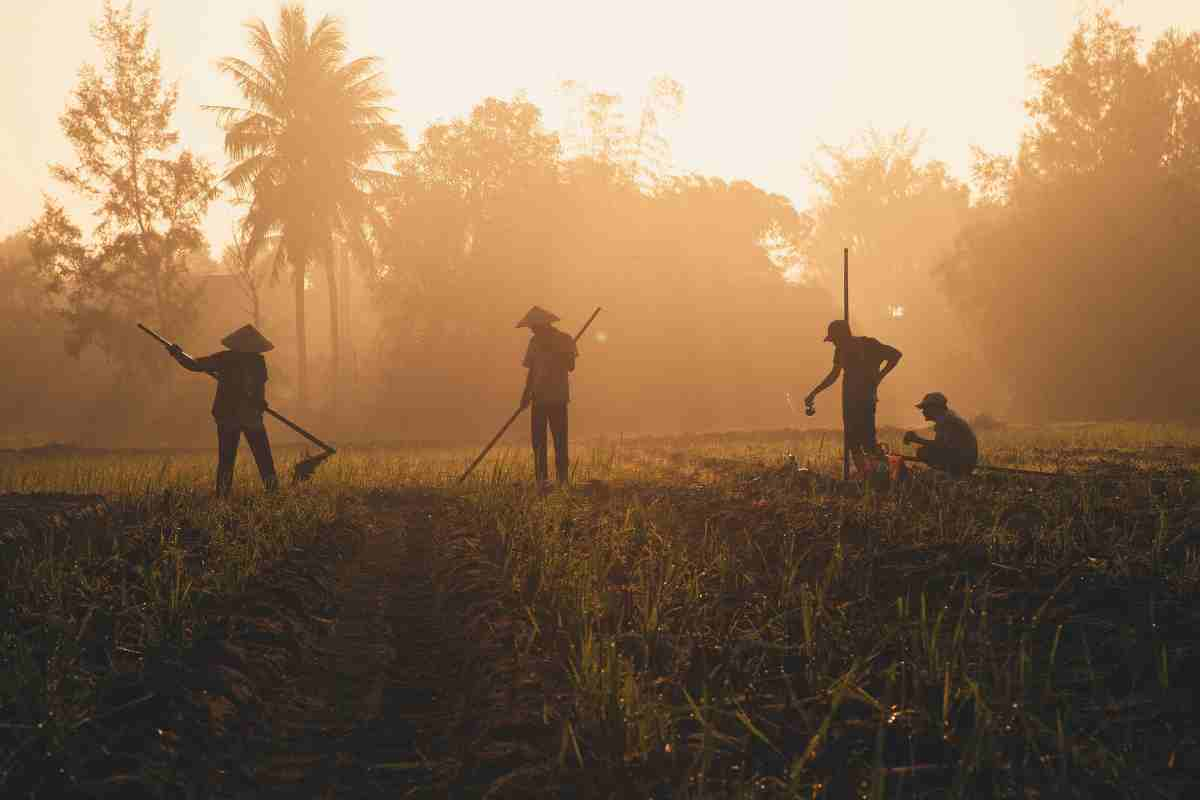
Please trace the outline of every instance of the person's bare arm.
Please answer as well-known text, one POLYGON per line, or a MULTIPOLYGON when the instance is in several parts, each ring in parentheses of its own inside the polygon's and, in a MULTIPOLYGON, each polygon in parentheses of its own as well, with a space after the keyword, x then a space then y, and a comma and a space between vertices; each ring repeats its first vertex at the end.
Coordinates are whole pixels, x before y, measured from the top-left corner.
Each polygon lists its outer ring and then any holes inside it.
POLYGON ((895 368, 902 357, 902 353, 894 347, 884 345, 885 351, 885 362, 878 375, 876 382, 876 386, 895 368))
POLYGON ((903 440, 905 443, 909 443, 927 446, 934 444, 934 440, 925 438, 921 436, 914 431, 909 431, 905 433, 903 440))
POLYGON ((837 380, 841 372, 840 366, 835 365, 822 382, 812 390, 806 398, 806 403, 810 403, 815 399, 816 395, 833 385, 837 380))

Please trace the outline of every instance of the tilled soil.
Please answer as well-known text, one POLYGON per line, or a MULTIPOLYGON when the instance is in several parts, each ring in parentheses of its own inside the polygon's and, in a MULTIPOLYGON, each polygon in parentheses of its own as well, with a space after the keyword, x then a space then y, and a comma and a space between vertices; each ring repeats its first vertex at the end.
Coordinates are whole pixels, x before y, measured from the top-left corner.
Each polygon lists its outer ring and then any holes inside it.
MULTIPOLYGON (((465 518, 459 500, 433 491, 412 491, 371 497, 368 530, 346 540, 330 536, 268 567, 237 595, 215 601, 184 660, 125 664, 106 680, 89 726, 75 737, 88 763, 66 772, 62 758, 19 748, 6 754, 7 745, 36 740, 16 730, 0 741, 1 795, 39 797, 354 798, 483 796, 495 781, 542 762, 551 735, 541 723, 542 692, 514 673, 511 643, 503 632, 465 628, 467 617, 491 606, 487 594, 469 589, 440 593, 434 576, 456 534, 446 532, 465 518)), ((0 532, 15 541, 42 531, 85 526, 109 512, 102 498, 89 496, 0 495, 0 532)), ((527 785, 497 796, 529 796, 527 785)))
POLYGON ((296 675, 263 697, 264 712, 270 724, 269 735, 258 742, 259 756, 253 775, 263 797, 380 796, 422 770, 380 770, 379 763, 418 761, 416 734, 419 727, 431 730, 452 716, 442 684, 454 676, 441 674, 450 659, 451 642, 433 623, 433 588, 423 567, 422 543, 429 541, 428 512, 424 504, 414 504, 385 510, 376 517, 376 527, 359 552, 337 568, 334 591, 338 599, 337 617, 324 637, 315 643, 308 662, 297 666, 296 675))
POLYGON ((496 664, 483 643, 454 624, 455 613, 440 604, 431 575, 435 525, 446 500, 431 496, 394 498, 374 505, 374 529, 358 553, 337 567, 333 589, 338 605, 336 618, 288 680, 262 695, 263 724, 253 744, 253 789, 246 785, 237 796, 292 798, 443 796, 479 796, 495 773, 477 751, 493 722, 486 719, 496 664))
POLYGON ((0 544, 15 542, 20 537, 34 530, 61 530, 78 523, 93 521, 107 515, 108 508, 104 498, 99 495, 40 493, 0 493, 0 544))

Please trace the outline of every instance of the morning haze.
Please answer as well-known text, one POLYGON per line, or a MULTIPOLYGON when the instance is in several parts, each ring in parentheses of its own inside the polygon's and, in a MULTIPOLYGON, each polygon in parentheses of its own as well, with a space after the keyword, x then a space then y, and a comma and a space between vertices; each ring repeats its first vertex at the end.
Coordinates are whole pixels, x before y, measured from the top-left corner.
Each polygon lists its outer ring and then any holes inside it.
POLYGON ((1200 4, 1060 2, 495 2, 38 0, 2 27, 0 162, 7 178, 0 216, 0 798, 493 798, 503 800, 1194 798, 1200 781, 1200 369, 1200 4))
MULTIPOLYGON (((282 7, 276 2, 134 4, 132 21, 148 13, 148 51, 158 50, 163 87, 177 86, 167 158, 194 153, 187 191, 159 216, 169 254, 151 267, 119 247, 137 225, 113 218, 105 232, 84 189, 110 190, 95 174, 75 188, 51 175, 50 164, 76 169, 81 152, 60 124, 86 63, 106 72, 89 25, 105 15, 104 2, 47 0, 0 32, 0 44, 26 62, 0 77, 11 120, 0 133, 8 190, 0 201, 7 336, 0 365, 11 380, 0 435, 12 442, 72 440, 103 444, 204 443, 209 386, 168 368, 133 323, 145 322, 197 354, 212 352, 230 329, 254 321, 274 342, 268 391, 271 401, 346 439, 478 439, 490 435, 518 397, 525 339, 512 325, 535 302, 554 310, 572 334, 596 305, 606 309, 581 343, 571 433, 583 435, 838 425, 837 402, 826 394, 815 420, 797 414, 803 397, 829 367, 833 348, 821 342, 827 321, 841 315, 842 250, 849 247, 851 327, 902 350, 905 362, 879 391, 879 421, 911 425, 914 402, 931 389, 943 390, 963 413, 1026 420, 1194 417, 1195 372, 1181 364, 1181 342, 1195 341, 1195 273, 1186 268, 1200 244, 1184 209, 1196 208, 1200 118, 1196 103, 1200 11, 1168 1, 1118 5, 1110 13, 1086 2, 759 4, 713 7, 689 3, 583 5, 308 3, 306 25, 335 14, 349 60, 368 56, 387 94, 363 101, 392 109, 378 121, 395 132, 340 158, 379 173, 358 183, 362 214, 348 223, 345 206, 293 193, 286 233, 282 212, 244 229, 251 206, 235 203, 235 182, 217 180, 244 159, 213 107, 250 105, 220 59, 258 63, 244 24, 258 18, 277 35, 282 7), (42 196, 62 209, 47 216, 42 196)), ((345 143, 327 130, 322 148, 345 143)))

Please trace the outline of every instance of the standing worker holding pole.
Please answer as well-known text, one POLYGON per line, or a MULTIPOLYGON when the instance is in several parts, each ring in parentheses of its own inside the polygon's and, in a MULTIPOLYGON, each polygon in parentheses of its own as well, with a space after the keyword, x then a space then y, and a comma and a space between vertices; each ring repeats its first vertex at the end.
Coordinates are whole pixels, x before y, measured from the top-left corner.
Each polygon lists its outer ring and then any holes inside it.
POLYGON ((542 487, 548 482, 546 426, 550 426, 555 441, 556 461, 556 476, 560 484, 565 484, 569 476, 569 464, 567 438, 567 405, 569 401, 569 372, 573 371, 578 352, 577 343, 602 309, 597 307, 574 338, 551 326, 559 317, 535 305, 515 327, 529 327, 534 332, 522 364, 529 370, 519 406, 499 431, 459 478, 459 483, 464 481, 525 409, 532 405, 532 435, 537 478, 542 487))
POLYGON ((575 339, 552 326, 559 317, 535 305, 517 324, 516 328, 529 327, 533 332, 522 364, 528 369, 527 378, 520 403, 520 410, 532 406, 531 415, 532 446, 534 453, 536 481, 544 489, 548 484, 548 455, 547 426, 554 439, 556 475, 559 485, 565 485, 569 477, 568 433, 569 373, 574 371, 578 351, 575 339))
POLYGON ((209 373, 217 378, 217 386, 212 411, 217 426, 218 460, 216 490, 217 496, 225 496, 230 492, 240 438, 244 434, 255 460, 264 486, 271 492, 279 486, 269 442, 263 421, 263 414, 266 410, 265 387, 268 377, 264 354, 275 347, 252 325, 245 325, 224 338, 221 343, 229 349, 196 359, 187 354, 176 344, 167 344, 167 352, 188 371, 209 373))
POLYGON ((812 390, 805 399, 806 406, 811 409, 816 395, 836 382, 843 371, 843 422, 845 433, 846 448, 854 462, 860 477, 867 474, 866 458, 880 455, 876 434, 875 417, 878 385, 895 367, 903 355, 900 351, 871 337, 853 336, 847 322, 843 319, 830 321, 824 341, 833 343, 835 347, 832 369, 822 382, 812 390))
POLYGON ((324 452, 298 462, 291 467, 296 481, 306 481, 325 459, 337 452, 334 448, 267 405, 265 399, 266 365, 262 353, 274 348, 252 325, 246 325, 223 340, 230 351, 239 352, 247 350, 258 360, 247 358, 242 362, 250 368, 239 378, 235 378, 231 365, 236 361, 235 357, 219 353, 195 360, 174 343, 139 322, 137 327, 159 342, 183 366, 191 371, 203 372, 218 380, 218 390, 212 411, 218 423, 218 443, 221 448, 218 472, 218 493, 222 493, 222 480, 226 481, 225 492, 232 477, 232 468, 240 435, 234 435, 227 429, 234 427, 245 433, 259 466, 264 483, 271 489, 277 486, 269 445, 262 423, 262 412, 268 414, 308 440, 322 448, 324 452), (238 397, 249 397, 246 407, 231 415, 230 408, 239 404, 238 397), (233 446, 227 450, 228 438, 220 438, 223 420, 233 446), (229 463, 226 471, 220 466, 226 459, 229 463), (236 381, 241 388, 229 388, 236 381), (257 430, 262 428, 262 437, 258 435, 257 430))

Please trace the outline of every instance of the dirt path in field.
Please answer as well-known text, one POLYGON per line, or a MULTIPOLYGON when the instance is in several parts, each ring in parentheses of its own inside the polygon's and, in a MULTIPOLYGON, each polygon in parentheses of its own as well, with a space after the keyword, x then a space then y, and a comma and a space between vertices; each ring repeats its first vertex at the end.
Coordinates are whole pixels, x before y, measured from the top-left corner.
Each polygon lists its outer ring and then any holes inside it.
POLYGON ((376 529, 359 553, 339 566, 336 578, 339 610, 336 621, 308 663, 298 667, 296 676, 264 697, 270 739, 260 743, 254 774, 258 797, 371 797, 442 796, 463 784, 461 741, 469 740, 478 681, 474 676, 478 655, 458 630, 447 630, 438 611, 429 566, 434 525, 448 501, 431 493, 394 498, 373 505, 376 529))

